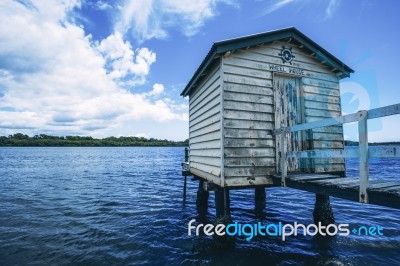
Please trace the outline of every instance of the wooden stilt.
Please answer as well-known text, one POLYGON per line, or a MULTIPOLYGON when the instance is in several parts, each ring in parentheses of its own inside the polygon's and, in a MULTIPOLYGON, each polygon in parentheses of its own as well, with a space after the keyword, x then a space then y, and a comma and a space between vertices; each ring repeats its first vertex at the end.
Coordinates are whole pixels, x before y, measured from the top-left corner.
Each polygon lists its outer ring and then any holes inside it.
POLYGON ((330 204, 329 196, 322 194, 318 194, 317 192, 316 197, 315 206, 313 214, 314 218, 314 223, 316 224, 321 223, 321 225, 326 226, 330 224, 334 224, 335 222, 334 215, 331 207, 330 204))
POLYGON ((184 176, 184 180, 183 193, 183 200, 186 200, 186 196, 187 184, 187 176, 184 176))
POLYGON ((223 217, 230 217, 230 203, 229 190, 225 188, 223 188, 215 191, 215 199, 216 217, 217 219, 223 217))
MULTIPOLYGON (((215 200, 216 216, 215 225, 222 224, 228 225, 233 222, 230 216, 230 201, 229 190, 225 188, 220 188, 215 191, 215 200)), ((219 248, 228 248, 233 247, 235 242, 234 237, 227 235, 222 236, 218 236, 214 235, 215 245, 219 248)))
POLYGON ((266 196, 265 187, 256 187, 255 190, 255 210, 258 212, 260 212, 265 209, 266 205, 266 196))
POLYGON ((209 193, 208 191, 204 189, 204 183, 205 181, 200 179, 199 181, 199 185, 197 193, 197 198, 196 203, 198 212, 200 216, 205 216, 207 213, 208 207, 208 203, 209 193))

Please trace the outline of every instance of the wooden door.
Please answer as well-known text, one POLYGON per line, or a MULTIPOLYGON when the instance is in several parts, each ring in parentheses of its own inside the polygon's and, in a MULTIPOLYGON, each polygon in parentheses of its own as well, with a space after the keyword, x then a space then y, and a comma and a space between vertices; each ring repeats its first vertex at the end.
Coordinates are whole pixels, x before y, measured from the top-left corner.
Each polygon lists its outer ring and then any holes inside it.
MULTIPOLYGON (((275 123, 275 128, 287 127, 302 123, 303 110, 300 99, 300 79, 295 77, 278 75, 274 75, 274 79, 275 123)), ((302 132, 294 132, 286 135, 285 145, 286 147, 286 151, 302 151, 302 132)), ((288 158, 288 172, 300 171, 300 159, 294 158, 288 158)), ((280 172, 280 149, 281 145, 279 135, 276 138, 276 148, 277 172, 280 172)))

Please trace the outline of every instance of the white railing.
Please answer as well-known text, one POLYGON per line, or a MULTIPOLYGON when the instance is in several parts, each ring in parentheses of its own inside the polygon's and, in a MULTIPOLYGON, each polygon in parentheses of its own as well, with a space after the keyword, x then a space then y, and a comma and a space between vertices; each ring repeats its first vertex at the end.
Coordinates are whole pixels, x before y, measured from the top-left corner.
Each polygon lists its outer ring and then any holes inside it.
POLYGON ((368 203, 368 195, 367 191, 369 183, 369 158, 396 157, 396 158, 400 157, 400 149, 393 147, 379 147, 370 150, 368 147, 368 125, 367 120, 382 117, 400 114, 400 104, 396 104, 389 106, 373 109, 367 111, 365 110, 355 113, 337 117, 324 119, 318 121, 295 125, 290 127, 284 127, 275 130, 275 134, 280 136, 281 147, 280 148, 281 186, 286 186, 287 168, 287 158, 332 158, 336 157, 340 158, 357 157, 359 158, 360 177, 359 198, 359 202, 368 203), (329 126, 339 125, 353 122, 358 122, 359 146, 359 150, 318 150, 294 151, 286 152, 286 134, 300 131, 329 126))

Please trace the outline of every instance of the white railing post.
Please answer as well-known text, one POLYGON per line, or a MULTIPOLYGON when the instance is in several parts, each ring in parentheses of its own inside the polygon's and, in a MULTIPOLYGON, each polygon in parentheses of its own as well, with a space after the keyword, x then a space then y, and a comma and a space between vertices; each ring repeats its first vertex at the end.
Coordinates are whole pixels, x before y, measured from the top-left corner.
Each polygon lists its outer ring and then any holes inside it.
POLYGON ((280 141, 281 145, 280 149, 281 155, 280 161, 281 167, 281 186, 285 187, 286 186, 287 168, 287 163, 286 148, 285 139, 286 135, 284 127, 280 135, 280 141))
POLYGON ((368 111, 359 111, 360 119, 358 123, 359 143, 359 149, 360 155, 359 159, 360 175, 359 200, 360 202, 365 203, 369 203, 367 191, 369 180, 369 174, 368 151, 368 134, 367 117, 368 111))

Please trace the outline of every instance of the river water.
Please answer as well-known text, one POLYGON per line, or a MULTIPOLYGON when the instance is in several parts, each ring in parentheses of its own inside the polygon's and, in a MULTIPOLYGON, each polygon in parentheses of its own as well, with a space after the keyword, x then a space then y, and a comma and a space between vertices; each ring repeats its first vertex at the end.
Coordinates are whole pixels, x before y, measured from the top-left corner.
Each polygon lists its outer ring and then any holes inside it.
MULTIPOLYGON (((183 204, 182 195, 183 181, 180 164, 183 158, 183 148, 126 147, 106 148, 26 148, 2 147, 0 151, 0 265, 29 264, 38 265, 63 264, 107 265, 123 264, 138 265, 142 264, 207 265, 400 265, 400 210, 350 202, 332 197, 331 202, 337 223, 349 223, 350 227, 365 226, 382 226, 383 236, 348 235, 324 239, 300 235, 291 237, 284 241, 277 237, 258 237, 247 242, 244 236, 235 238, 235 247, 228 249, 217 249, 211 236, 187 236, 187 223, 197 215, 195 206, 197 182, 189 180, 187 200, 183 204)), ((309 193, 287 188, 268 188, 267 193, 267 207, 261 215, 254 213, 254 192, 250 190, 237 190, 231 192, 232 219, 241 223, 295 223, 311 224, 315 195, 309 193)), ((371 179, 398 179, 400 172, 400 159, 374 159, 371 163, 371 179)), ((347 175, 357 175, 357 160, 347 160, 347 175)), ((211 223, 214 218, 213 194, 210 194, 208 219, 211 223)))

